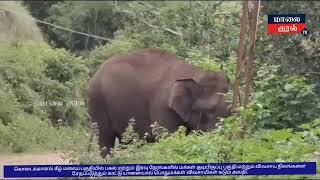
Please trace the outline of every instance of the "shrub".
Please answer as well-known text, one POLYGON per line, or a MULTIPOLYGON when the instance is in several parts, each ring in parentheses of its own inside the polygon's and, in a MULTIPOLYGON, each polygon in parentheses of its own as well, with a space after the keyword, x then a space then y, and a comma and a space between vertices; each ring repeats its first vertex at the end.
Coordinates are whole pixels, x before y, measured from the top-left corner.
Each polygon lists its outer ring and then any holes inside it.
POLYGON ((76 129, 61 127, 58 129, 53 127, 51 123, 46 120, 40 120, 38 117, 21 112, 13 116, 15 120, 6 125, 0 124, 0 137, 1 135, 0 144, 0 151, 9 151, 17 153, 35 151, 53 151, 57 150, 62 151, 66 151, 70 150, 75 147, 79 147, 89 141, 89 138, 87 134, 87 130, 78 128, 76 129))
POLYGON ((19 106, 19 105, 16 98, 9 85, 2 80, 1 75, 0 77, 0 124, 6 125, 14 120, 13 115, 20 111, 19 106))
POLYGON ((86 136, 87 116, 85 106, 72 106, 65 104, 69 101, 73 100, 84 101, 86 97, 85 92, 88 74, 89 70, 85 65, 84 59, 78 58, 66 51, 61 49, 52 49, 46 44, 28 42, 26 43, 8 44, 0 47, 0 57, 1 61, 0 68, 0 144, 1 146, 0 151, 24 152, 38 149, 43 150, 67 149, 73 146, 78 146, 89 138, 86 136), (54 101, 59 102, 63 102, 64 106, 43 106, 38 103, 43 102, 50 102, 54 101))
MULTIPOLYGON (((243 138, 239 136, 240 131, 233 129, 238 126, 238 121, 233 121, 233 117, 224 119, 222 126, 212 133, 201 133, 194 132, 186 136, 186 128, 180 127, 178 131, 168 136, 167 134, 159 134, 159 136, 164 135, 160 138, 158 143, 147 144, 143 139, 137 138, 136 134, 129 125, 125 134, 126 138, 131 140, 129 144, 121 145, 116 146, 111 155, 105 159, 90 159, 87 157, 92 157, 99 156, 97 151, 86 153, 82 150, 73 151, 73 158, 76 163, 109 163, 113 164, 150 163, 196 163, 229 162, 286 162, 291 161, 295 162, 312 161, 320 162, 319 156, 315 153, 320 149, 320 133, 319 129, 320 125, 318 118, 311 123, 302 125, 304 131, 298 132, 293 132, 292 129, 272 130, 263 130, 263 129, 245 133, 243 138), (300 147, 304 147, 302 151, 300 147)), ((239 116, 246 117, 251 113, 243 110, 239 116)), ((288 178, 301 178, 304 176, 288 176, 288 178)), ((274 175, 268 178, 276 178, 274 175)), ((233 177, 236 179, 242 177, 233 177)), ((251 178, 259 178, 255 176, 251 178)))
POLYGON ((263 111, 265 115, 259 120, 261 127, 281 129, 282 128, 292 128, 297 129, 299 125, 310 122, 319 117, 320 111, 320 100, 318 96, 315 92, 315 86, 312 84, 308 84, 305 77, 293 75, 281 75, 278 71, 278 66, 262 66, 257 73, 255 84, 255 91, 253 95, 254 102, 263 106, 263 111))
POLYGON ((51 49, 47 44, 31 43, 19 43, 15 45, 9 44, 0 48, 0 57, 2 61, 0 68, 0 77, 10 86, 11 90, 16 97, 19 104, 25 112, 43 117, 48 117, 43 113, 47 113, 54 123, 59 119, 63 119, 70 125, 75 126, 78 124, 84 124, 86 119, 85 111, 82 107, 66 106, 66 103, 70 100, 84 100, 87 80, 89 71, 83 59, 78 58, 66 51, 61 49, 51 49), (64 107, 58 106, 47 106, 39 107, 37 103, 43 101, 57 101, 65 103, 64 107))
POLYGON ((236 50, 239 25, 239 20, 238 16, 240 3, 234 2, 164 2, 130 2, 117 6, 116 11, 126 18, 124 22, 125 26, 124 35, 139 41, 142 47, 161 47, 163 48, 167 46, 174 47, 178 55, 185 57, 187 52, 186 50, 195 48, 202 51, 204 53, 222 60, 223 61, 227 60, 231 52, 236 50), (227 15, 222 12, 229 11, 227 15))

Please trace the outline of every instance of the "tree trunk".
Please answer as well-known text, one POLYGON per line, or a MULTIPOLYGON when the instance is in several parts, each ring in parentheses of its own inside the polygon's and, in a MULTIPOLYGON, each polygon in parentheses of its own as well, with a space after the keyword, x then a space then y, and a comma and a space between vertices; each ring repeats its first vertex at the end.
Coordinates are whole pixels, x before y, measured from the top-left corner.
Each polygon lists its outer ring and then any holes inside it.
POLYGON ((246 78, 244 94, 244 107, 246 107, 247 106, 249 102, 249 98, 252 84, 253 84, 253 62, 255 55, 255 46, 256 42, 257 30, 259 16, 260 0, 258 1, 252 1, 253 5, 253 9, 250 11, 249 12, 249 18, 250 24, 249 22, 250 28, 249 32, 250 40, 250 47, 248 60, 246 64, 246 78))
POLYGON ((245 38, 247 33, 248 25, 248 1, 242 1, 242 9, 241 26, 239 42, 238 56, 237 61, 236 72, 234 84, 233 93, 233 98, 232 111, 236 111, 235 110, 238 105, 238 101, 239 101, 241 106, 240 86, 241 75, 244 59, 244 58, 245 38))

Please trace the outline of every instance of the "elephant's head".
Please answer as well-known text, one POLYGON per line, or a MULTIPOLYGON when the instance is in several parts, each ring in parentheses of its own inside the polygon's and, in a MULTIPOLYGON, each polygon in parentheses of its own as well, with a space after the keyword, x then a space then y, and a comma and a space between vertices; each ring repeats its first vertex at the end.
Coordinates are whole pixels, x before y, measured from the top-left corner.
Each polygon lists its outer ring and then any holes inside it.
POLYGON ((185 125, 191 130, 195 130, 210 131, 214 129, 216 121, 218 117, 225 117, 231 115, 227 105, 226 100, 225 93, 228 93, 230 81, 224 73, 220 72, 201 72, 193 78, 183 79, 176 80, 170 90, 169 103, 169 107, 179 115, 184 122, 185 125))

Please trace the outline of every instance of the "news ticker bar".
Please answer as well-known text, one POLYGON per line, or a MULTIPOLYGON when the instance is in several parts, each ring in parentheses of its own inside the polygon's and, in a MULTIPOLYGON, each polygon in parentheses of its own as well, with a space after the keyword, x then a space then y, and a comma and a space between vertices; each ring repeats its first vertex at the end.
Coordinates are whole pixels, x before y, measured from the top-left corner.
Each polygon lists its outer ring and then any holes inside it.
POLYGON ((316 162, 271 162, 269 163, 208 163, 186 164, 114 164, 80 165, 4 165, 4 178, 21 178, 50 177, 54 178, 67 177, 100 177, 113 176, 111 177, 120 176, 235 176, 258 175, 316 175, 316 162))

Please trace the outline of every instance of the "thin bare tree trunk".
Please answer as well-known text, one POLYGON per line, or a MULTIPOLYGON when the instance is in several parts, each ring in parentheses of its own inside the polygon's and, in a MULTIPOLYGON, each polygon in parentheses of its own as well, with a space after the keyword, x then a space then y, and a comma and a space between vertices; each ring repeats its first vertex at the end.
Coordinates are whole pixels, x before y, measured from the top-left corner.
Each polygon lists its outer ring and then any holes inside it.
POLYGON ((254 5, 252 11, 249 12, 249 19, 251 20, 249 33, 250 37, 250 43, 249 56, 246 65, 246 78, 244 94, 244 107, 246 107, 247 106, 249 102, 249 98, 252 84, 253 84, 253 62, 255 55, 255 46, 256 42, 257 30, 259 15, 260 4, 260 0, 258 1, 252 1, 252 2, 254 5))
POLYGON ((234 83, 233 98, 232 110, 235 111, 236 108, 238 104, 238 99, 241 104, 240 87, 240 77, 244 61, 244 57, 245 39, 247 31, 248 17, 248 1, 242 1, 242 9, 241 26, 239 42, 238 56, 236 70, 236 75, 234 83))

